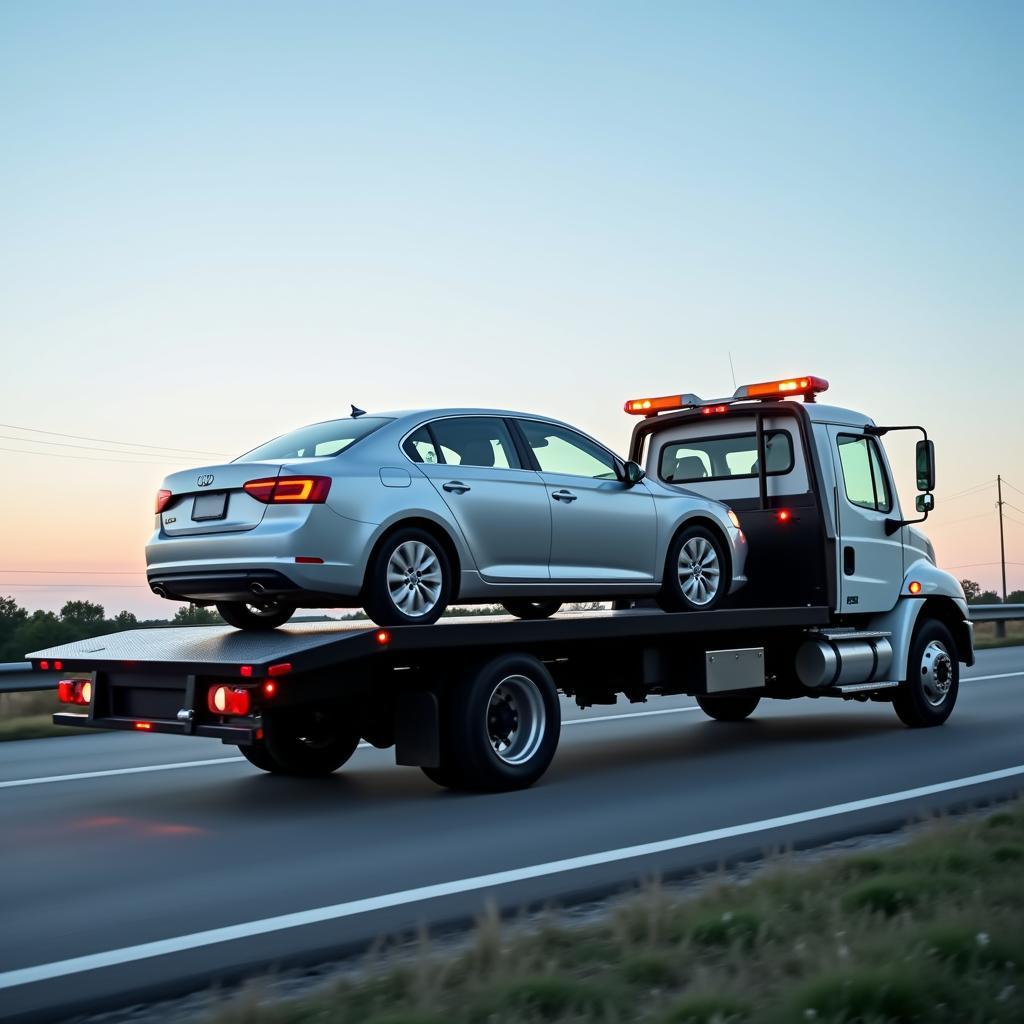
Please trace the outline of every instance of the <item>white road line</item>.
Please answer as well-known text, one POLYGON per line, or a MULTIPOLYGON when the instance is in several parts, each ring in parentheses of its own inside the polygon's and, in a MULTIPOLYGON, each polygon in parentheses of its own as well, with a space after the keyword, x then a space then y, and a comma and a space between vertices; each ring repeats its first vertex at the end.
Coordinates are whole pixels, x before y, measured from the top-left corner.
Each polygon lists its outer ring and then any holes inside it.
POLYGON ((1024 775, 1024 764, 1004 769, 852 801, 677 837, 440 883, 227 926, 0 973, 1 990, 229 942, 436 899, 686 848, 852 813, 1024 775))
MULTIPOLYGON (((126 775, 236 763, 244 761, 244 757, 238 756, 225 757, 192 761, 94 771, 7 781, 0 781, 0 789, 126 775)), ((656 715, 675 714, 699 710, 695 707, 651 710, 562 721, 563 726, 593 723, 656 715)), ((361 741, 359 748, 368 748, 372 745, 361 741)))
POLYGON ((1024 671, 1009 672, 996 674, 976 676, 963 676, 961 681, 966 682, 971 682, 991 680, 995 680, 1020 676, 1024 675, 1024 671))

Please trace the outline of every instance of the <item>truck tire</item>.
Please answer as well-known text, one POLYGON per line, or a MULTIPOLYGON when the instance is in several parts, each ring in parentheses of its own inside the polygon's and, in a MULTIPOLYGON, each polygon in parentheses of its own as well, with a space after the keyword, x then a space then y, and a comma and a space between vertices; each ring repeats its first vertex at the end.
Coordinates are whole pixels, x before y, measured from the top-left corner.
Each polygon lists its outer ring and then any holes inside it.
POLYGON ((257 760, 243 747, 241 752, 256 766, 273 773, 305 777, 325 776, 331 774, 348 761, 358 746, 360 735, 347 721, 342 709, 325 706, 275 710, 264 715, 264 749, 255 748, 257 760))
POLYGON ((541 620, 549 618, 561 608, 562 602, 558 600, 543 600, 509 599, 502 602, 502 607, 510 614, 518 618, 526 620, 541 620))
POLYGON ((737 722, 742 721, 749 717, 757 707, 761 699, 760 694, 752 694, 718 695, 697 695, 695 699, 702 711, 710 717, 718 721, 727 722, 737 722))
POLYGON ((669 547, 661 591, 658 596, 658 603, 666 611, 704 611, 716 608, 722 604, 729 589, 730 571, 725 544, 713 529, 698 524, 680 529, 669 547))
POLYGON ((910 728, 932 727, 943 724, 951 714, 957 700, 959 680, 959 661, 955 642, 948 628, 938 620, 928 619, 918 624, 911 643, 908 661, 907 679, 900 684, 893 697, 893 706, 900 720, 910 728))
POLYGON ((285 624, 294 614, 295 609, 291 606, 274 603, 263 606, 241 602, 220 602, 215 605, 218 612, 228 624, 242 630, 270 630, 285 624))
POLYGON ((380 626, 417 625, 433 624, 442 615, 452 595, 453 585, 450 563, 443 546, 433 535, 417 527, 407 527, 396 531, 375 551, 366 578, 364 607, 371 619, 380 626))
POLYGON ((560 732, 560 706, 556 688, 547 668, 534 656, 509 653, 471 667, 457 684, 441 696, 441 766, 422 769, 429 779, 449 788, 487 792, 509 791, 529 787, 543 775, 555 754, 560 732))
POLYGON ((279 772, 280 768, 268 752, 263 741, 247 745, 238 745, 239 752, 254 766, 264 771, 271 773, 279 772))

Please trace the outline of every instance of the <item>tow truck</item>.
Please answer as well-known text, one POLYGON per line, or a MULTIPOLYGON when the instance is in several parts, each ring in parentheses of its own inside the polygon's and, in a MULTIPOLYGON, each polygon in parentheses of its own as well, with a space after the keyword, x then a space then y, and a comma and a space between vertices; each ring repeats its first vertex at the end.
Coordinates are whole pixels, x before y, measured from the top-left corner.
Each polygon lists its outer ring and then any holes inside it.
POLYGON ((727 608, 671 614, 641 602, 617 603, 607 610, 563 613, 541 622, 494 616, 451 616, 434 625, 379 628, 365 621, 299 622, 259 635, 216 626, 136 629, 29 653, 34 669, 58 674, 59 700, 79 708, 54 714, 57 725, 217 738, 238 748, 255 767, 271 773, 316 776, 336 771, 362 742, 395 750, 396 764, 416 766, 440 786, 493 792, 529 786, 542 776, 554 756, 560 732, 560 693, 587 707, 687 693, 711 718, 737 723, 752 714, 762 699, 828 698, 889 703, 907 727, 939 726, 950 716, 957 698, 960 665, 974 664, 973 635, 962 587, 936 565, 932 545, 916 526, 934 508, 935 450, 922 426, 879 426, 862 413, 817 402, 829 384, 819 377, 803 376, 739 387, 730 397, 709 399, 683 394, 629 400, 624 411, 636 417, 629 457, 654 477, 728 503, 749 539, 748 584, 727 608), (917 519, 904 518, 881 438, 894 431, 920 432, 916 447, 917 519))

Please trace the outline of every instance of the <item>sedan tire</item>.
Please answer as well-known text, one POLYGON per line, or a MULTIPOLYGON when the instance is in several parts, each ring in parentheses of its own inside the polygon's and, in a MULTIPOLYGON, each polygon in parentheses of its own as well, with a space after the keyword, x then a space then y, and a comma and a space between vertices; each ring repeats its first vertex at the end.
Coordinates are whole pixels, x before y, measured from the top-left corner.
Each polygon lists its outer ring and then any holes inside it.
POLYGON ((662 588, 657 601, 665 611, 707 611, 721 606, 728 592, 731 575, 724 542, 714 530, 705 526, 696 525, 682 528, 677 534, 669 548, 662 588))
POLYGON ((367 576, 364 608, 372 620, 380 626, 421 625, 433 624, 442 615, 452 595, 453 585, 450 563, 443 547, 433 535, 417 527, 398 529, 378 547, 372 559, 367 576))

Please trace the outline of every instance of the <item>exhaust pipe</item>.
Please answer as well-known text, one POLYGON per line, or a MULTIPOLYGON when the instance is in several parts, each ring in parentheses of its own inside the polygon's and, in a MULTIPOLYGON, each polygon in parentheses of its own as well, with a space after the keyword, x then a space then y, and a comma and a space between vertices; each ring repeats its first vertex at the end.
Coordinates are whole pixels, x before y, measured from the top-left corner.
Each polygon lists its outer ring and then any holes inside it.
POLYGON ((167 593, 164 587, 160 585, 154 585, 151 589, 156 596, 163 598, 167 598, 167 593))
POLYGON ((252 593, 256 595, 263 595, 266 590, 265 586, 262 583, 256 582, 251 583, 249 588, 252 593))

